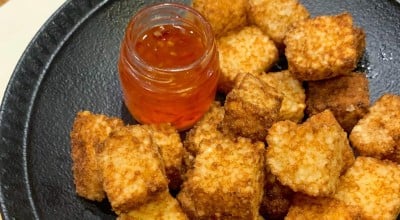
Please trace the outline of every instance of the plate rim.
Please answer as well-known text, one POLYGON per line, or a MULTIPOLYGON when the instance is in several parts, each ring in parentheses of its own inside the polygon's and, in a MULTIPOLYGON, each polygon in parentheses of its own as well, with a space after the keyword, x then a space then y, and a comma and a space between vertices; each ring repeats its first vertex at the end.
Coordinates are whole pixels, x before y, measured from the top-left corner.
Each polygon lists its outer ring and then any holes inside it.
POLYGON ((36 33, 20 57, 8 82, 0 107, 0 209, 3 220, 24 218, 22 219, 39 219, 35 205, 33 201, 30 188, 26 154, 27 146, 27 139, 31 113, 39 89, 42 81, 53 59, 73 33, 94 13, 111 0, 67 0, 49 17, 36 33), (9 179, 8 176, 17 175, 24 177, 17 181, 9 179), (17 195, 13 200, 7 198, 10 194, 17 195), (10 203, 18 202, 18 208, 14 207, 10 203), (14 160, 14 164, 9 162, 14 160))

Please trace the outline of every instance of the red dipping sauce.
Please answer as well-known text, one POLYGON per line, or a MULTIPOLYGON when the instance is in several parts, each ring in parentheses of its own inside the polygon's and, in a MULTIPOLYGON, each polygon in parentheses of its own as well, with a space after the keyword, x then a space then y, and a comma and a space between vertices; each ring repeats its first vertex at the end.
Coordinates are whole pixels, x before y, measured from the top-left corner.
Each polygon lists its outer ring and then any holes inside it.
POLYGON ((160 123, 169 122, 181 131, 191 127, 208 109, 215 96, 219 73, 218 55, 213 34, 210 26, 200 14, 191 8, 180 4, 165 3, 146 8, 141 11, 132 19, 127 28, 121 47, 119 66, 120 79, 125 103, 133 117, 141 123, 160 123))

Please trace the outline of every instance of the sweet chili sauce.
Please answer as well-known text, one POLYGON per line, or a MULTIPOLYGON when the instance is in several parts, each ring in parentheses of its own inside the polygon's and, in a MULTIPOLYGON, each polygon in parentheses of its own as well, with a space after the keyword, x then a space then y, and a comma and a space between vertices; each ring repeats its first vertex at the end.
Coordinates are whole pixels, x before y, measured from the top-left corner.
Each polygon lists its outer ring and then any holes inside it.
POLYGON ((164 3, 141 10, 129 23, 121 47, 120 57, 118 66, 120 75, 120 79, 125 103, 133 117, 141 123, 158 123, 169 122, 180 130, 184 130, 192 126, 208 109, 215 96, 217 83, 219 76, 219 70, 218 55, 213 35, 210 26, 200 14, 191 8, 180 4, 164 3))

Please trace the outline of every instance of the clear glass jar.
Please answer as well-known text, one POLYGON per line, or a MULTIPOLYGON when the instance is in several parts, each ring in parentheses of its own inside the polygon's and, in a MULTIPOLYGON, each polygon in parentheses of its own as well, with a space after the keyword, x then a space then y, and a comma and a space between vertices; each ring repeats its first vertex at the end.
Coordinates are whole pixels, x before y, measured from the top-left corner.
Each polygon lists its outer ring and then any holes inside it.
POLYGON ((190 127, 201 118, 215 98, 216 88, 219 76, 219 63, 215 40, 209 23, 196 11, 188 6, 172 3, 162 3, 145 8, 138 12, 128 24, 121 47, 118 66, 123 94, 125 103, 133 117, 142 124, 171 122, 178 130, 184 130, 190 127))

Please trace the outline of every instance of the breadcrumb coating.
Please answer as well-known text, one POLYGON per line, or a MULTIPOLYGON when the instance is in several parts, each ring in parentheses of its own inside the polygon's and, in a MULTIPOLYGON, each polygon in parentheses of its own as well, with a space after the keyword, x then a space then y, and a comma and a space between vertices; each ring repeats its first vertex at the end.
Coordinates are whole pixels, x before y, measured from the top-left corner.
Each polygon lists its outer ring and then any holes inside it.
POLYGON ((400 212, 400 165, 387 160, 383 161, 373 158, 360 156, 357 157, 353 166, 349 168, 345 174, 340 179, 340 183, 334 196, 334 198, 342 201, 348 205, 357 206, 361 209, 361 219, 396 219, 400 212))
POLYGON ((345 75, 354 70, 365 49, 365 34, 362 29, 354 27, 352 17, 348 12, 334 16, 321 16, 311 19, 304 20, 297 23, 288 31, 284 41, 286 46, 285 53, 288 63, 289 70, 293 73, 296 78, 303 81, 307 81, 320 80, 330 78, 340 75, 345 75))
POLYGON ((299 122, 303 120, 304 114, 304 110, 306 107, 305 101, 306 97, 304 89, 301 82, 296 79, 288 70, 283 70, 285 71, 263 74, 260 76, 261 80, 266 83, 277 91, 281 93, 283 98, 282 103, 280 110, 280 116, 282 120, 290 120, 294 122, 299 122))
POLYGON ((118 216, 117 220, 188 220, 187 216, 185 215, 176 199, 170 195, 168 191, 165 191, 152 201, 147 203, 144 205, 134 210, 132 210, 127 213, 123 213, 118 216))
POLYGON ((308 220, 312 219, 327 220, 335 219, 336 220, 356 220, 360 219, 360 211, 358 207, 354 206, 348 206, 342 201, 327 197, 312 197, 297 193, 294 197, 293 201, 285 220, 308 220))
POLYGON ((243 27, 247 25, 247 12, 248 4, 247 0, 237 0, 233 1, 227 0, 217 0, 219 1, 211 0, 193 0, 192 5, 195 9, 201 13, 208 21, 210 23, 216 37, 220 37, 226 34, 230 31, 243 27))
POLYGON ((268 128, 276 121, 280 120, 279 110, 281 109, 282 97, 274 88, 269 86, 257 78, 249 74, 246 74, 238 86, 233 89, 226 97, 224 108, 225 108, 225 116, 222 121, 220 128, 224 133, 233 134, 233 136, 240 136, 252 139, 253 140, 264 141, 266 136, 268 128))
POLYGON ((260 214, 267 219, 283 219, 286 215, 288 211, 291 204, 292 197, 294 193, 290 188, 281 184, 275 175, 272 174, 267 164, 265 167, 265 178, 264 193, 262 201, 260 208, 260 214))
POLYGON ((168 189, 168 180, 165 175, 165 171, 163 162, 157 146, 153 142, 151 136, 148 130, 138 125, 133 125, 119 128, 112 132, 109 138, 105 140, 99 158, 99 162, 102 166, 103 186, 109 200, 113 209, 117 214, 130 211, 152 200, 160 194, 168 189))
POLYGON ((169 180, 169 188, 173 190, 178 190, 182 182, 182 176, 184 173, 183 163, 184 151, 183 145, 181 141, 180 136, 178 132, 172 125, 168 123, 169 124, 159 124, 143 125, 150 133, 154 144, 158 146, 160 153, 164 163, 165 167, 166 174, 169 180))
POLYGON ((225 36, 217 40, 221 73, 219 82, 218 83, 218 90, 224 93, 228 93, 233 87, 236 76, 240 73, 249 73, 255 75, 259 75, 264 71, 269 69, 278 59, 278 51, 272 40, 258 28, 254 26, 248 26, 236 32, 232 32, 225 36))
POLYGON ((111 131, 123 125, 122 119, 114 118, 110 118, 104 115, 98 114, 94 114, 88 111, 82 111, 77 113, 70 136, 71 140, 71 155, 73 163, 72 168, 75 186, 77 194, 80 196, 90 200, 100 201, 104 199, 105 195, 103 188, 103 184, 100 167, 97 161, 98 145, 102 143, 109 135, 111 131))
POLYGON ((177 197, 183 209, 190 219, 256 219, 260 217, 258 213, 263 193, 264 171, 264 144, 261 142, 253 143, 248 139, 239 137, 236 141, 226 138, 220 138, 213 140, 205 140, 199 145, 205 145, 200 148, 201 150, 196 157, 193 169, 188 172, 188 179, 183 183, 183 187, 177 197))
POLYGON ((280 48, 283 44, 283 40, 289 27, 294 23, 305 19, 309 18, 309 14, 306 8, 296 0, 249 0, 249 11, 248 13, 250 22, 256 25, 276 43, 280 48))
POLYGON ((330 111, 327 110, 323 112, 313 116, 301 125, 298 125, 291 121, 281 121, 276 123, 269 129, 267 138, 266 138, 268 145, 266 158, 267 164, 271 169, 272 174, 276 175, 282 184, 288 186, 296 192, 302 192, 308 195, 315 196, 327 196, 331 195, 335 192, 339 179, 341 173, 354 162, 354 157, 347 138, 347 135, 339 125, 330 111))
POLYGON ((374 157, 379 159, 384 158, 392 160, 400 164, 400 96, 392 94, 385 94, 376 101, 373 106, 369 109, 369 113, 362 118, 353 129, 350 135, 350 140, 353 145, 361 155, 374 157))
POLYGON ((337 77, 325 80, 313 81, 308 82, 306 93, 307 100, 306 101, 307 106, 306 111, 307 115, 311 116, 328 109, 330 109, 339 123, 346 132, 350 133, 353 128, 357 123, 368 111, 370 105, 369 96, 368 79, 364 73, 351 73, 351 74, 337 77))

